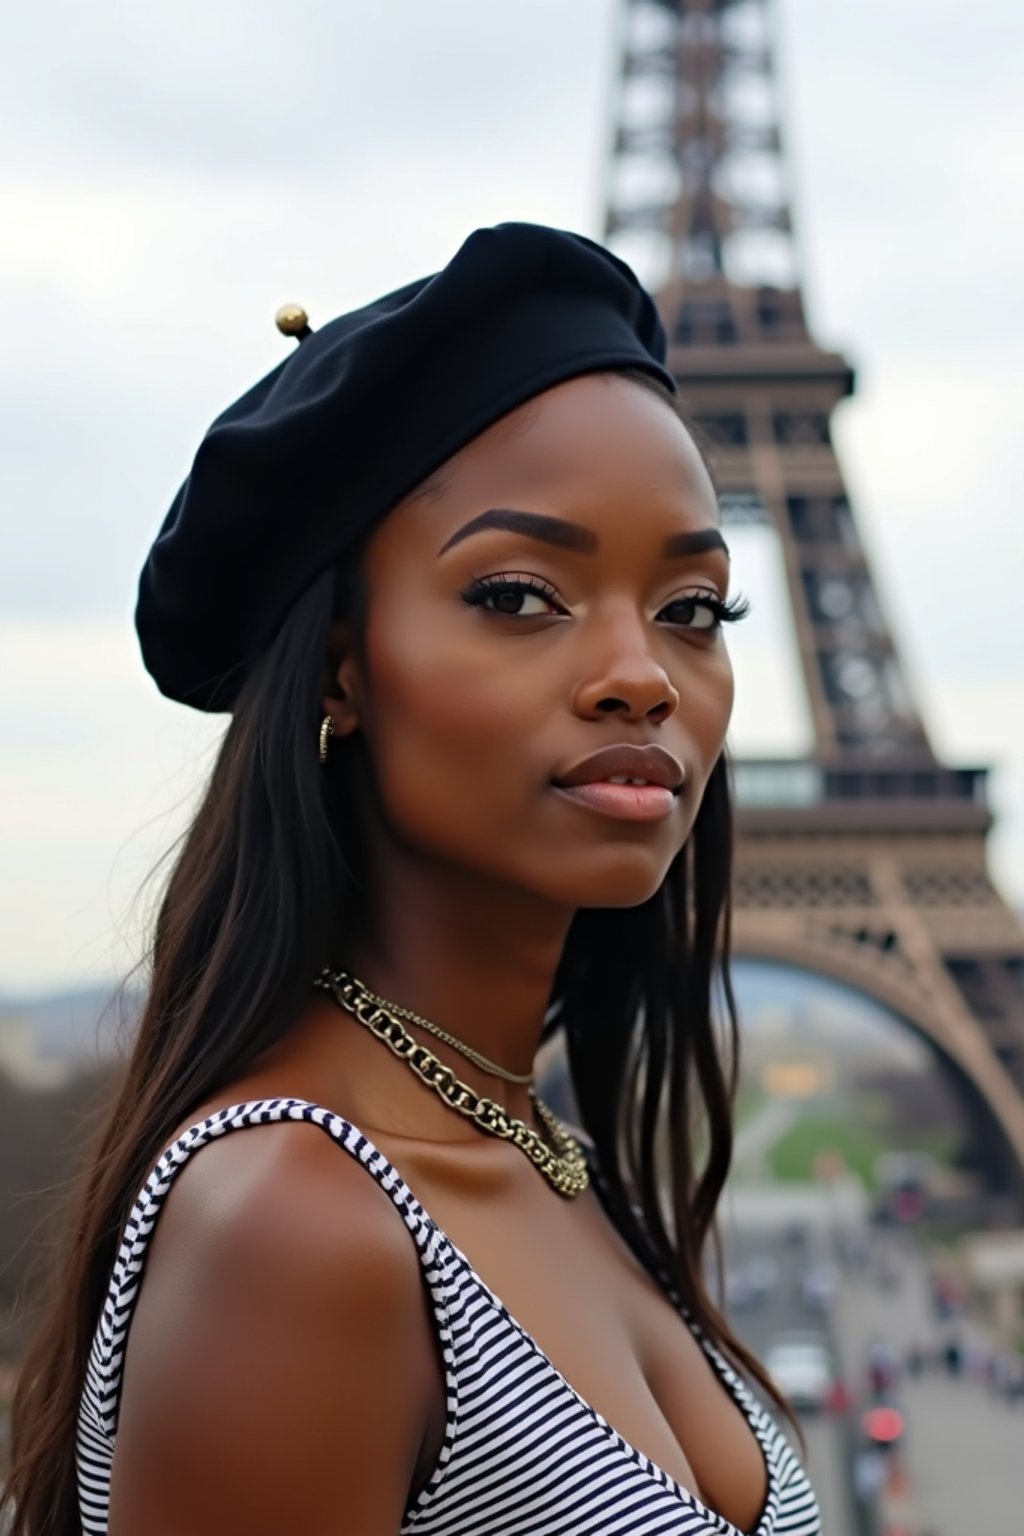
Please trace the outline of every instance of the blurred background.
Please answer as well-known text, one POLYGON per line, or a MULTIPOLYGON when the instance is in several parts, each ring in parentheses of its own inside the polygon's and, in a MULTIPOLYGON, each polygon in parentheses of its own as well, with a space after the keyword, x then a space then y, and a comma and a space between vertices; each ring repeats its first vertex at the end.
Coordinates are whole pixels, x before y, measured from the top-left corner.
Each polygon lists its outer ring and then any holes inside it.
POLYGON ((158 884, 143 882, 185 824, 223 726, 160 699, 139 664, 130 620, 138 568, 204 429, 221 408, 289 351, 272 320, 282 301, 301 302, 314 324, 445 263, 471 228, 508 219, 540 220, 609 240, 659 295, 682 393, 714 463, 737 579, 754 612, 729 640, 738 678, 733 733, 740 829, 735 940, 745 1059, 721 1278, 732 1319, 802 1409, 829 1536, 944 1536, 981 1517, 1001 1530, 1018 1521, 1024 1484, 1024 640, 1020 617, 1024 521, 1016 515, 1024 312, 1019 275, 1024 244, 1024 10, 1010 0, 556 0, 497 6, 311 0, 57 4, 8 15, 0 70, 4 315, 0 606, 0 1405, 9 1391, 24 1334, 17 1308, 89 1115, 108 1087, 138 994, 108 1007, 114 987, 140 958, 158 884))

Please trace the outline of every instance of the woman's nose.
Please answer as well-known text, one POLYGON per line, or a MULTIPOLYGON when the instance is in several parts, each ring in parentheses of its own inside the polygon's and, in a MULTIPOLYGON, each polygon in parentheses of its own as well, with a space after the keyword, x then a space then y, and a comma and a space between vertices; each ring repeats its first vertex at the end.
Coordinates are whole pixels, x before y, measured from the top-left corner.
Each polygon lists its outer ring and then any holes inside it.
POLYGON ((664 669, 651 653, 639 626, 631 626, 628 637, 619 632, 618 643, 605 648, 607 659, 604 664, 591 669, 577 687, 573 701, 574 711, 583 718, 591 719, 614 714, 634 722, 645 721, 660 725, 674 713, 679 703, 679 695, 664 669))

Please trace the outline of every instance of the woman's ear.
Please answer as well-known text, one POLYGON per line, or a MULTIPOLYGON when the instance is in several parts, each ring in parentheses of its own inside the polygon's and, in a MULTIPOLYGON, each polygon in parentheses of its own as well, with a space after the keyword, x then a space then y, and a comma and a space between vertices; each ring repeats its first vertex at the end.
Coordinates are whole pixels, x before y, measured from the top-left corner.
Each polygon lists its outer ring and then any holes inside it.
POLYGON ((331 717, 335 738, 353 734, 362 724, 360 705, 362 695, 360 669, 351 625, 344 621, 340 621, 331 627, 328 645, 328 655, 323 686, 322 706, 325 714, 331 717))

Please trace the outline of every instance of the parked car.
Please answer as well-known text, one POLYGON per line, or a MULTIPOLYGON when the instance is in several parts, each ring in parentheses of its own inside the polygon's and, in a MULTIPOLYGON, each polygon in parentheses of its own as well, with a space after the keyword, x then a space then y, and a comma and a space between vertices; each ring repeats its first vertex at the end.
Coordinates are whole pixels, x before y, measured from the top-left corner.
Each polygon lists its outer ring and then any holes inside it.
POLYGON ((834 1265, 824 1260, 815 1260, 805 1266, 800 1275, 799 1285, 801 1298, 805 1306, 811 1310, 823 1313, 827 1312, 833 1300, 837 1286, 838 1277, 834 1265))
POLYGON ((725 1273, 724 1299, 727 1312, 739 1310, 752 1306, 759 1298, 745 1266, 728 1268, 725 1273))
POLYGON ((762 1300, 772 1295, 776 1289, 779 1278, 779 1264, 773 1256, 766 1254, 757 1254, 750 1257, 746 1265, 747 1280, 754 1292, 755 1299, 762 1300))
POLYGON ((773 1293, 778 1282, 779 1268, 776 1260, 769 1255, 753 1255, 744 1263, 727 1269, 725 1275, 725 1302, 727 1310, 739 1310, 758 1305, 773 1293))
POLYGON ((777 1386, 796 1410, 807 1412, 822 1411, 833 1404, 840 1389, 836 1370, 829 1348, 821 1336, 809 1334, 776 1335, 768 1344, 763 1355, 763 1364, 777 1386))

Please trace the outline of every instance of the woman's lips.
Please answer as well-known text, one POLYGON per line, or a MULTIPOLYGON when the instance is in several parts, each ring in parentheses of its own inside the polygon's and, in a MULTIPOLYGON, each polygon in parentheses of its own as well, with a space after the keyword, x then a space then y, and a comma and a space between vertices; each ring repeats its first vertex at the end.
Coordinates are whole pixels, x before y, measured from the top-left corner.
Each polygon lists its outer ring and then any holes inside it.
POLYGON ((660 745, 623 743, 609 745, 591 753, 557 774, 551 784, 558 792, 587 809, 612 818, 634 821, 655 821, 664 819, 671 814, 686 778, 684 765, 660 745))
POLYGON ((576 785, 566 786, 552 785, 557 793, 597 813, 617 819, 640 821, 660 820, 670 815, 678 797, 671 789, 655 785, 618 784, 605 781, 593 781, 576 785))

